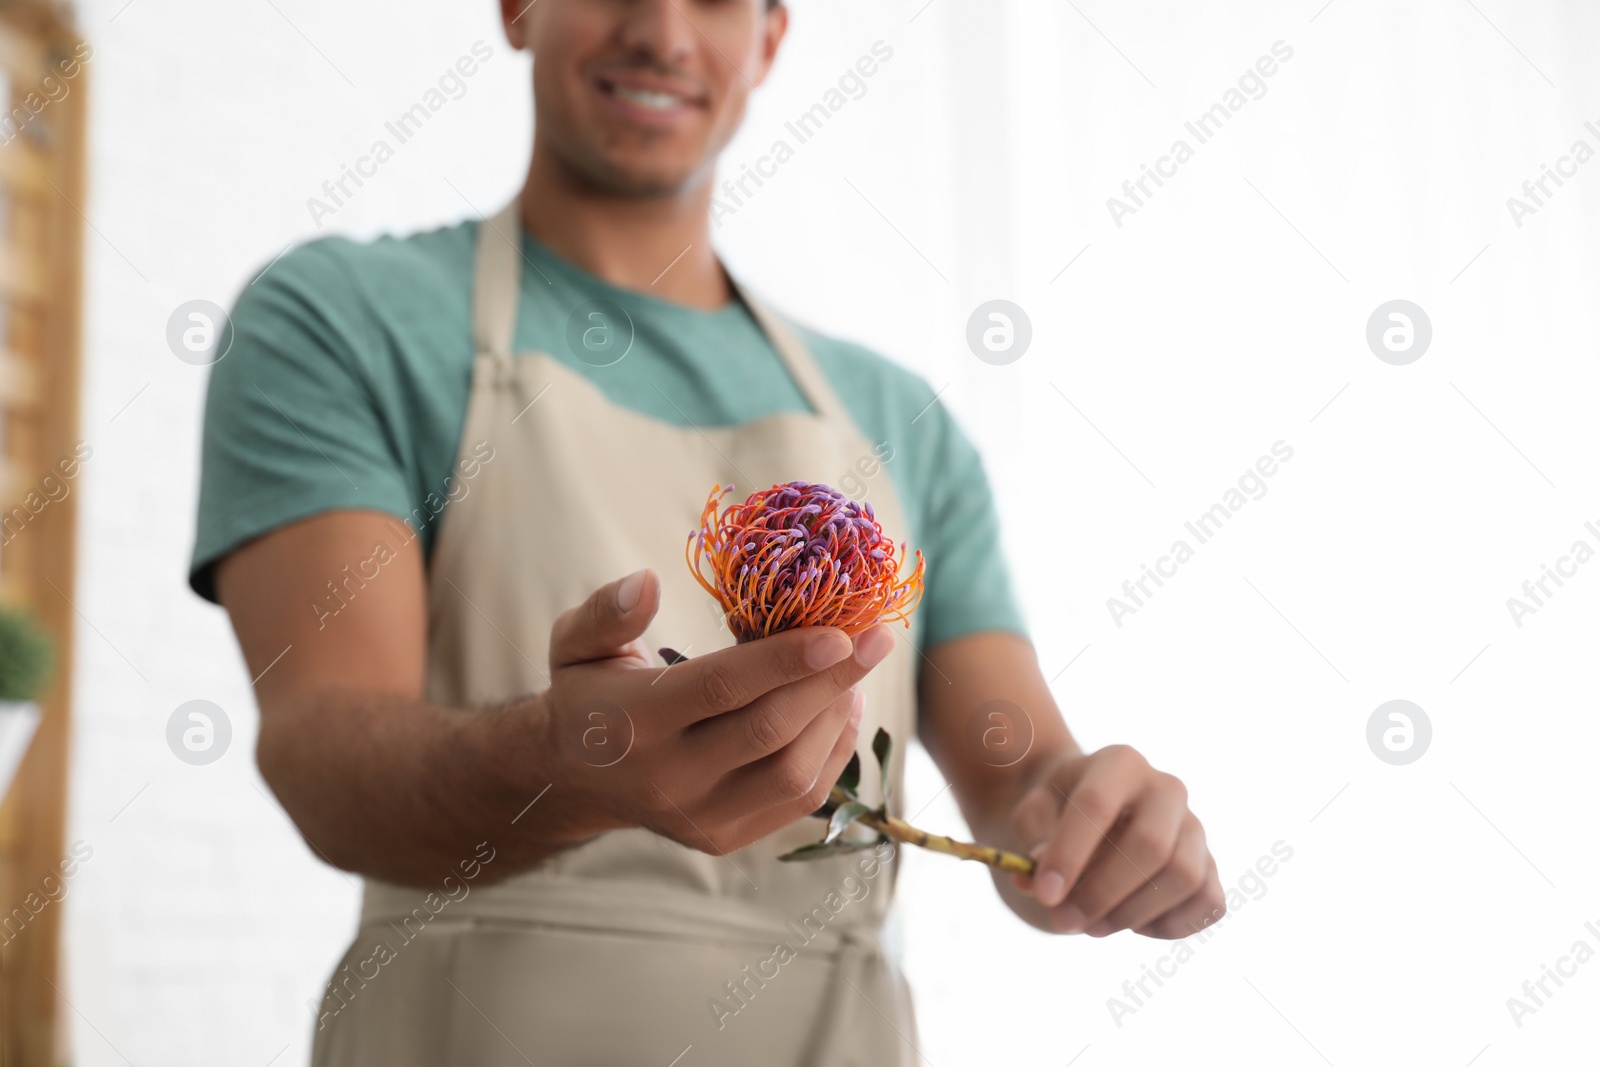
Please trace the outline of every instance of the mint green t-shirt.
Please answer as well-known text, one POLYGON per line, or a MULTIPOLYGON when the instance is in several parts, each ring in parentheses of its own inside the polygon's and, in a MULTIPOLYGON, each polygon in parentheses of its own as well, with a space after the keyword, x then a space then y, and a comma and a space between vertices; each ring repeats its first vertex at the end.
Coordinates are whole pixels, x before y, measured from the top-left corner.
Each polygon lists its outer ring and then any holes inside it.
MULTIPOLYGON (((457 456, 472 376, 471 278, 478 223, 470 221, 437 230, 364 242, 325 237, 290 250, 243 291, 232 310, 233 342, 225 357, 212 368, 205 414, 197 532, 189 583, 198 594, 215 601, 212 564, 236 547, 275 528, 335 508, 385 511, 413 524, 430 553, 438 523, 422 502, 441 499, 457 456)), ((524 231, 521 293, 514 351, 543 350, 590 379, 613 403, 678 425, 725 426, 810 406, 742 301, 706 313, 611 285, 559 257, 524 231), (606 367, 575 356, 568 342, 570 313, 599 300, 623 309, 634 326, 634 340, 625 357, 606 367)), ((796 327, 866 438, 886 457, 873 476, 891 478, 906 510, 908 543, 926 557, 925 598, 912 620, 920 648, 984 629, 1026 633, 1002 553, 995 507, 979 455, 922 378, 868 350, 796 327)), ((847 472, 818 472, 812 477, 851 493, 847 472)))

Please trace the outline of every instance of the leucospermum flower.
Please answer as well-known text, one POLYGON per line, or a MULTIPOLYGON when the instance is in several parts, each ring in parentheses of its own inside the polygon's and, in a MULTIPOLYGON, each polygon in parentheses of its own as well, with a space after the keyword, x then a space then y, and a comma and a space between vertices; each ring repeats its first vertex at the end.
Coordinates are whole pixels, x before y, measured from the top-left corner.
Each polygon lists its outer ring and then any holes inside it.
POLYGON ((794 481, 752 493, 743 503, 732 503, 718 515, 718 504, 734 486, 714 486, 704 507, 700 529, 690 532, 685 556, 698 582, 720 603, 731 631, 740 643, 801 626, 831 626, 854 635, 881 621, 908 621, 923 592, 924 558, 918 549, 911 573, 901 576, 906 550, 886 537, 869 503, 855 501, 827 484, 794 481))

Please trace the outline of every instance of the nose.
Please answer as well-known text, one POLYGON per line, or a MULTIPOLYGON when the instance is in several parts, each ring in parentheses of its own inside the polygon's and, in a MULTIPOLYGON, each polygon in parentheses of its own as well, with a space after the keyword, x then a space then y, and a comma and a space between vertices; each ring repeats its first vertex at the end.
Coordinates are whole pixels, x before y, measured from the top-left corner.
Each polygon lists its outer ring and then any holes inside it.
POLYGON ((638 0, 629 6, 621 31, 622 41, 631 52, 664 65, 676 66, 689 56, 701 34, 686 6, 675 0, 638 0))

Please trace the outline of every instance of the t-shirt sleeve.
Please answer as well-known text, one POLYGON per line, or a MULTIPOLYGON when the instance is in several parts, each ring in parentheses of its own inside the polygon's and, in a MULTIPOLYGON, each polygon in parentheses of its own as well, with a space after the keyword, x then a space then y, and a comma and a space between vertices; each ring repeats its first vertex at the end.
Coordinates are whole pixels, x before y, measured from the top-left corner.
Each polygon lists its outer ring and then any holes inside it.
POLYGON ((376 333, 367 304, 331 238, 292 249, 243 290, 230 314, 234 340, 222 359, 212 367, 205 405, 196 537, 190 572, 190 586, 205 599, 216 601, 212 570, 215 562, 243 543, 288 523, 334 509, 361 508, 407 516, 409 495, 397 445, 375 399, 368 371, 376 333))
POLYGON ((1018 605, 1002 543, 1001 526, 990 484, 980 455, 942 403, 933 403, 930 389, 926 418, 934 421, 925 440, 913 446, 927 452, 918 465, 925 480, 921 545, 927 561, 923 605, 925 629, 920 642, 926 650, 953 638, 984 631, 1003 630, 1029 637, 1023 613, 1018 605))

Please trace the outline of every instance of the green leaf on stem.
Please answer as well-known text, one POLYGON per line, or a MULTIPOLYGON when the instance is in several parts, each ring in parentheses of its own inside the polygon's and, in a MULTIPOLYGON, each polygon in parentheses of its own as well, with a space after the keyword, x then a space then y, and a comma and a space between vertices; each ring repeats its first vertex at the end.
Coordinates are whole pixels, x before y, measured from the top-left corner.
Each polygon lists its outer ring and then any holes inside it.
POLYGON ((871 810, 868 806, 858 801, 851 801, 840 806, 832 813, 823 843, 831 843, 838 839, 843 832, 863 815, 868 814, 871 810))
POLYGON ((847 791, 853 796, 857 793, 859 787, 861 763, 859 753, 853 753, 837 782, 837 786, 847 791))
POLYGON ((886 730, 881 727, 876 731, 872 744, 872 749, 879 763, 882 788, 882 794, 883 807, 885 810, 891 789, 890 780, 890 759, 892 748, 892 742, 890 736, 886 730))
POLYGON ((876 847, 879 841, 853 841, 840 840, 829 842, 820 842, 802 846, 777 858, 781 861, 792 862, 820 860, 876 847))

